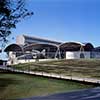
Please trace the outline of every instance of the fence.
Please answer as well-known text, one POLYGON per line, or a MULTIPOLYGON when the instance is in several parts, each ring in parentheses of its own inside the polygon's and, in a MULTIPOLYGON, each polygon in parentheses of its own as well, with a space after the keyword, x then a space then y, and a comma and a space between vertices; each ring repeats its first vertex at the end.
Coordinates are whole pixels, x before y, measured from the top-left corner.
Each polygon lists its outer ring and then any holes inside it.
POLYGON ((71 72, 70 76, 67 76, 60 74, 49 73, 43 72, 36 72, 28 70, 19 70, 9 67, 0 67, 0 69, 9 71, 14 72, 22 73, 34 75, 48 77, 60 79, 71 80, 73 80, 83 82, 93 83, 100 84, 100 80, 98 79, 91 78, 81 77, 76 77, 72 75, 72 74, 71 72))

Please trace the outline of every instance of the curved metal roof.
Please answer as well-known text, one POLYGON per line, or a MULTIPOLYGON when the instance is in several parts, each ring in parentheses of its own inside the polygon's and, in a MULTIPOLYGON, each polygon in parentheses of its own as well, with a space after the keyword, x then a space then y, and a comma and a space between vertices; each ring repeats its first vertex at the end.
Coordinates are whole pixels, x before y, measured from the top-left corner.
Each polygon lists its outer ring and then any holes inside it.
POLYGON ((42 49, 46 47, 58 48, 56 47, 58 46, 51 44, 36 44, 38 43, 34 44, 35 43, 31 44, 30 44, 23 47, 24 52, 25 51, 29 50, 29 51, 33 49, 33 47, 35 48, 39 48, 38 47, 42 49))
POLYGON ((94 48, 94 46, 90 43, 85 43, 84 49, 87 51, 92 51, 94 48))
POLYGON ((63 42, 59 42, 52 40, 41 38, 31 36, 23 35, 24 39, 25 37, 26 42, 34 43, 34 39, 35 40, 41 43, 51 44, 55 44, 58 45, 62 43, 63 42))
POLYGON ((71 51, 70 50, 72 51, 73 49, 73 51, 78 50, 82 47, 81 46, 87 51, 92 50, 94 48, 92 44, 91 43, 87 43, 75 42, 66 42, 60 45, 61 50, 62 49, 67 50, 71 51))
POLYGON ((38 48, 38 47, 42 49, 47 47, 56 48, 57 48, 57 46, 52 44, 42 44, 32 43, 34 44, 24 45, 26 46, 21 46, 17 44, 10 44, 10 45, 6 47, 4 51, 6 52, 11 51, 30 51, 34 48, 38 48))
POLYGON ((22 50, 26 51, 30 51, 34 48, 32 47, 36 48, 45 49, 43 48, 49 47, 57 49, 58 47, 58 45, 60 49, 66 51, 76 51, 80 50, 81 45, 83 47, 84 47, 85 52, 86 51, 90 51, 94 49, 93 45, 91 43, 87 43, 73 42, 66 42, 59 45, 47 44, 45 44, 35 43, 24 46, 21 46, 17 44, 12 44, 6 47, 4 51, 6 52, 9 51, 24 51, 22 50))
POLYGON ((23 51, 22 47, 20 45, 14 44, 10 44, 10 45, 6 47, 4 51, 6 52, 11 51, 23 51))

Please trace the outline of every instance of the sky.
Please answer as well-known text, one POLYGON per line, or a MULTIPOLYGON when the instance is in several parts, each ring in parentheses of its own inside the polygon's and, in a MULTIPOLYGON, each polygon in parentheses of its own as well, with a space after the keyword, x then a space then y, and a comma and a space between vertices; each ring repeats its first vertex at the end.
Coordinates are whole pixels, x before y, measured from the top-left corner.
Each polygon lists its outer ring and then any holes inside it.
POLYGON ((34 12, 34 15, 21 21, 22 22, 18 23, 16 29, 13 29, 12 32, 13 33, 10 37, 10 39, 9 43, 15 42, 16 38, 17 35, 24 34, 31 36, 33 36, 55 40, 63 42, 75 41, 80 42, 90 42, 95 46, 100 46, 100 40, 99 36, 100 32, 100 0, 26 0, 26 6, 29 10, 34 12), (14 39, 11 38, 14 37, 14 39))

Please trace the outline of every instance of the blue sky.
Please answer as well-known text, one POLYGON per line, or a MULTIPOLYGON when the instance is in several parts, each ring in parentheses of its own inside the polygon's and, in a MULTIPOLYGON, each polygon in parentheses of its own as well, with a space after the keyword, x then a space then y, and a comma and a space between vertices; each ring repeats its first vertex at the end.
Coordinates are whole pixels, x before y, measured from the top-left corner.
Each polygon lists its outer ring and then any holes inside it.
MULTIPOLYGON (((25 34, 33 36, 55 40, 60 41, 66 42, 69 41, 90 42, 93 43, 94 46, 100 46, 100 36, 99 38, 100 30, 100 0, 26 0, 27 2, 27 8, 35 13, 34 14, 32 17, 31 17, 21 21, 18 25, 17 23, 17 27, 15 30, 14 28, 12 33, 14 33, 10 36, 10 40, 12 37, 16 38, 17 35, 21 34, 25 34)), ((9 43, 16 41, 15 40, 15 39, 10 41, 9 43)))

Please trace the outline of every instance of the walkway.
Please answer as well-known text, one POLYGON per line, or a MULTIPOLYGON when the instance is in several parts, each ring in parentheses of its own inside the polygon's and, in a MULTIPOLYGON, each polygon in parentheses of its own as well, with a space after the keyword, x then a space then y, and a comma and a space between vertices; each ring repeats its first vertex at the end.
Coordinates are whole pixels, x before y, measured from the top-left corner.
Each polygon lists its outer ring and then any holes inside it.
POLYGON ((51 95, 47 96, 35 97, 28 98, 18 99, 19 100, 100 100, 100 87, 96 87, 98 88, 88 89, 82 90, 73 92, 61 93, 51 95))

